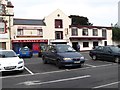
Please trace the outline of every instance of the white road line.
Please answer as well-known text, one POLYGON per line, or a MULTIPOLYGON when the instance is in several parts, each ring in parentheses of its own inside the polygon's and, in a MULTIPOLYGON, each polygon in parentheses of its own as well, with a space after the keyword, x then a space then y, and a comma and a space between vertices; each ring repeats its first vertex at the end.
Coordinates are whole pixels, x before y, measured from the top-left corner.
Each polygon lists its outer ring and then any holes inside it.
POLYGON ((35 74, 26 67, 24 68, 32 75, 33 75, 35 74))
POLYGON ((120 83, 120 81, 116 82, 115 82, 107 84, 94 87, 93 88, 93 89, 100 88, 112 85, 120 83))
POLYGON ((78 79, 76 80, 81 79, 91 77, 90 75, 87 75, 83 76, 75 77, 71 78, 61 79, 50 81, 43 82, 37 81, 38 82, 30 81, 19 83, 17 85, 23 84, 26 85, 36 85, 47 84, 60 82, 67 81, 74 80, 78 79))
POLYGON ((104 67, 114 65, 116 65, 116 62, 115 64, 111 64, 101 65, 94 67, 87 67, 75 69, 68 69, 55 71, 46 72, 38 73, 33 73, 35 74, 32 73, 23 75, 9 76, 0 77, 0 79, 3 78, 11 78, 20 77, 24 77, 34 75, 39 75, 46 74, 50 74, 60 72, 70 71, 81 70, 89 69, 94 68, 104 67))
POLYGON ((93 67, 97 67, 96 66, 88 64, 84 64, 87 66, 93 67))

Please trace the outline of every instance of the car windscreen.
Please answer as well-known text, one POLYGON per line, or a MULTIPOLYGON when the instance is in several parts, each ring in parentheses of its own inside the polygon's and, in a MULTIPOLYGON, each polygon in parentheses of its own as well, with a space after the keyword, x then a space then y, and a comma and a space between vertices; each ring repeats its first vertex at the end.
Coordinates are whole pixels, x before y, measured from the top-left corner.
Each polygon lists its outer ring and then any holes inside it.
POLYGON ((12 51, 0 51, 0 56, 2 57, 6 57, 4 58, 9 57, 17 57, 16 53, 12 51))
POLYGON ((75 51, 71 46, 67 45, 58 45, 57 47, 57 51, 60 52, 75 52, 75 51))
POLYGON ((117 47, 110 47, 113 52, 115 52, 120 53, 120 48, 116 46, 117 47))
POLYGON ((19 51, 29 51, 29 48, 23 48, 19 51))

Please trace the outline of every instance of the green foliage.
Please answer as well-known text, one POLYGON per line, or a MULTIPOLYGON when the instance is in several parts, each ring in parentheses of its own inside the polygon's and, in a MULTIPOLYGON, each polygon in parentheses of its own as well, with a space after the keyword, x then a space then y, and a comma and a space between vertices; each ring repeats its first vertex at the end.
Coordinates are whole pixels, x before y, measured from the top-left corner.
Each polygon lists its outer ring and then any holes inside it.
POLYGON ((112 40, 115 41, 120 41, 120 28, 114 27, 112 29, 112 40))
POLYGON ((72 18, 72 25, 91 25, 93 24, 89 23, 89 21, 87 17, 80 16, 74 15, 70 15, 69 18, 72 18))

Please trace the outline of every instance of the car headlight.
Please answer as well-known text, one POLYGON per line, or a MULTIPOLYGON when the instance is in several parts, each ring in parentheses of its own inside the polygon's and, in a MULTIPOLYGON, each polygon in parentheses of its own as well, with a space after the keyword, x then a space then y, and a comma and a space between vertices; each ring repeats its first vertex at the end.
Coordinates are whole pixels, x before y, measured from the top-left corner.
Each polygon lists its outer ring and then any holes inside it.
POLYGON ((19 61, 18 64, 24 63, 23 62, 23 61, 19 61))
POLYGON ((72 58, 63 58, 63 60, 72 60, 72 58))
POLYGON ((83 56, 79 58, 81 59, 86 59, 83 57, 83 56))

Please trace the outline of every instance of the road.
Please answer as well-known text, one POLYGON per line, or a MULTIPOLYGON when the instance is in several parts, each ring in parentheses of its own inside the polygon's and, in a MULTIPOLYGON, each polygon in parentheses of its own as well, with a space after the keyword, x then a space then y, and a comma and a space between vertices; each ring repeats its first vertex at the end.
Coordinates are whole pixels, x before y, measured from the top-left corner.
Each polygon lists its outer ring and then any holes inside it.
POLYGON ((36 57, 30 58, 25 58, 25 71, 22 73, 10 73, 6 75, 6 74, 1 77, 2 81, 2 87, 5 88, 43 88, 89 88, 93 89, 100 88, 118 88, 118 85, 120 82, 118 78, 119 75, 118 74, 120 65, 116 63, 104 61, 92 61, 88 54, 88 52, 83 52, 81 53, 85 56, 86 60, 84 67, 80 68, 78 67, 72 68, 68 68, 58 69, 55 65, 47 64, 43 64, 41 58, 36 57))

